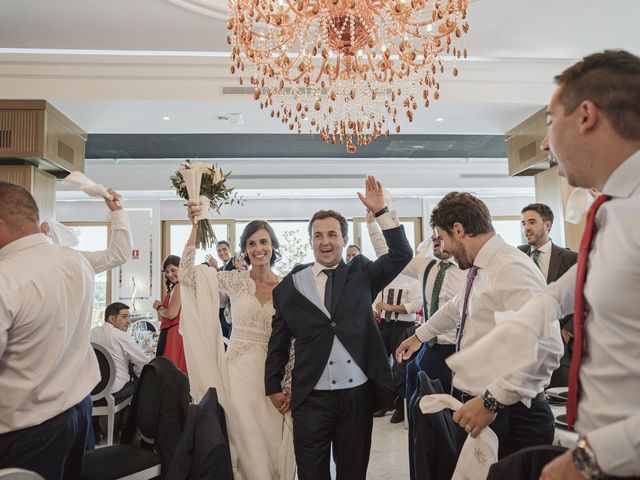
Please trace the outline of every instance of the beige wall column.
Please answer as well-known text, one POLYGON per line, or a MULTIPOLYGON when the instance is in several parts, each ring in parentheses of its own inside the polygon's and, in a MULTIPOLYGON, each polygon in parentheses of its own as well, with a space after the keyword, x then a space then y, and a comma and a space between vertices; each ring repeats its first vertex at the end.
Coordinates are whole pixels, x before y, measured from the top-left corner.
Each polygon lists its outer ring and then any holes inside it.
POLYGON ((55 209, 56 183, 56 178, 52 175, 39 169, 32 165, 0 165, 0 180, 20 185, 31 193, 35 199, 38 205, 41 219, 54 217, 55 209))

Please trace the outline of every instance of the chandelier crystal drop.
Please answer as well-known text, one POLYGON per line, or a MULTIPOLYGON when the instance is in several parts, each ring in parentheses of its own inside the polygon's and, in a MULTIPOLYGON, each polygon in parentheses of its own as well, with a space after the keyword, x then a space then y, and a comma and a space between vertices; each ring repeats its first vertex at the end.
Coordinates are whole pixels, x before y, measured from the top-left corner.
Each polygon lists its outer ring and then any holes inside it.
MULTIPOLYGON (((400 133, 399 117, 404 114, 410 123, 420 103, 428 108, 430 100, 439 98, 438 75, 446 71, 440 55, 448 55, 453 60, 467 57, 467 51, 457 43, 468 30, 467 15, 468 0, 229 0, 231 15, 227 25, 232 58, 231 73, 238 74, 241 86, 247 81, 254 87, 253 98, 274 117, 294 131, 319 134, 324 141, 345 146, 349 152, 354 152, 357 145, 366 145, 382 134, 400 133)), ((458 76, 458 69, 454 65, 451 75, 458 76)))

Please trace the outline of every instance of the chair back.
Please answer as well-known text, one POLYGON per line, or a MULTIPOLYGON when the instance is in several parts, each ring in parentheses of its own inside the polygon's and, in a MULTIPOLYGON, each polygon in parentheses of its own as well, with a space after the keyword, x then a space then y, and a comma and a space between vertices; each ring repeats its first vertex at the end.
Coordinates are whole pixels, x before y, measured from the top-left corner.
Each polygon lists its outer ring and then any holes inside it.
POLYGON ((35 472, 18 468, 8 468, 4 469, 0 469, 0 480, 44 480, 44 478, 35 472))
POLYGON ((149 321, 147 320, 136 320, 130 324, 129 328, 130 328, 133 332, 136 328, 141 330, 146 331, 156 332, 157 330, 155 325, 149 321))
POLYGON ((106 397, 107 394, 110 394, 115 378, 116 373, 115 364, 111 355, 104 347, 95 343, 91 343, 98 361, 101 377, 101 379, 91 392, 92 401, 96 401, 106 397))

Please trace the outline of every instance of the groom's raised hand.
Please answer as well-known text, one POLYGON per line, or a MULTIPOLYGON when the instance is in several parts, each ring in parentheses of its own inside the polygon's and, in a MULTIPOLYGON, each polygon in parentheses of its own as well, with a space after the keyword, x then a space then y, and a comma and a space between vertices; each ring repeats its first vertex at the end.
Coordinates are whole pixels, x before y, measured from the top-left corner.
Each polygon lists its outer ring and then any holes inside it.
POLYGON ((365 193, 363 196, 359 191, 358 194, 359 198, 368 210, 374 214, 385 208, 383 190, 381 183, 373 176, 367 176, 365 183, 365 193))

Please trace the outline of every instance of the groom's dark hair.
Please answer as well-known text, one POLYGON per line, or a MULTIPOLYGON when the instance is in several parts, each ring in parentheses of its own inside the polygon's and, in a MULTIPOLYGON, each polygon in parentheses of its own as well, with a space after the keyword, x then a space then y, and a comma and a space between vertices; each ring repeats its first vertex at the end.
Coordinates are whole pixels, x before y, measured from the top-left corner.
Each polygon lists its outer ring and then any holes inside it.
POLYGON ((320 210, 315 213, 312 217, 308 225, 308 231, 310 239, 312 235, 312 227, 313 223, 317 220, 321 220, 327 218, 334 218, 339 221, 342 237, 344 238, 348 236, 348 223, 345 217, 344 217, 339 213, 333 210, 320 210))

